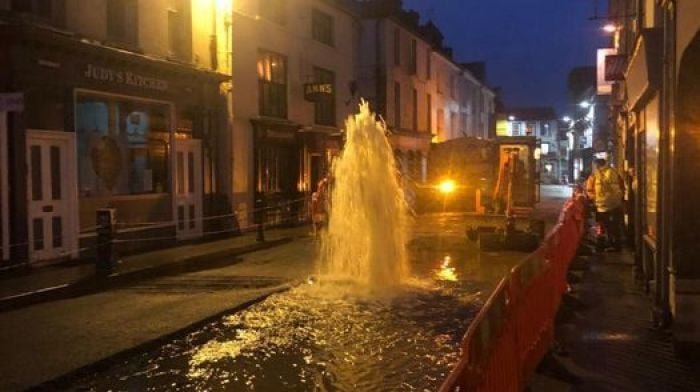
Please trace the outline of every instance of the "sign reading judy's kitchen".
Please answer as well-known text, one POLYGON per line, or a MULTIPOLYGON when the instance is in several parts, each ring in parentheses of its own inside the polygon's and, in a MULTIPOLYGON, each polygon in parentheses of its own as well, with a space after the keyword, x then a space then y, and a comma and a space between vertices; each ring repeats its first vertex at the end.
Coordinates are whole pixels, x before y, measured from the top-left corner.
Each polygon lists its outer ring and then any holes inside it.
POLYGON ((168 88, 168 82, 164 80, 150 77, 146 77, 132 72, 116 70, 104 67, 96 66, 92 64, 88 64, 83 74, 86 78, 109 83, 121 84, 146 89, 160 91, 166 91, 168 88))

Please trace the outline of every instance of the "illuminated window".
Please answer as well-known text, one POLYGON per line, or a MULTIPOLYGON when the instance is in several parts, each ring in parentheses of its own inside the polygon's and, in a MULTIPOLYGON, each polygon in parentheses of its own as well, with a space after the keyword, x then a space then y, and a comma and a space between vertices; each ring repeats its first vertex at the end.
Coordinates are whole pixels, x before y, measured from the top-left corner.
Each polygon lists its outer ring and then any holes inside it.
POLYGON ((168 192, 169 187, 169 166, 168 149, 171 142, 171 107, 166 104, 146 102, 133 99, 120 98, 80 93, 76 101, 76 131, 77 137, 79 188, 82 197, 154 193, 168 192))
POLYGON ((283 118, 287 118, 287 61, 286 57, 275 53, 264 51, 259 51, 257 69, 258 67, 259 91, 259 106, 260 114, 264 116, 283 118))
POLYGON ((333 94, 328 98, 323 98, 316 102, 315 103, 315 123, 321 125, 332 126, 336 125, 335 79, 335 75, 332 71, 317 67, 314 67, 313 74, 314 72, 314 79, 316 83, 329 83, 333 85, 333 94))
POLYGON ((334 21, 332 16, 316 9, 312 9, 312 35, 313 39, 322 43, 332 46, 334 45, 334 21))

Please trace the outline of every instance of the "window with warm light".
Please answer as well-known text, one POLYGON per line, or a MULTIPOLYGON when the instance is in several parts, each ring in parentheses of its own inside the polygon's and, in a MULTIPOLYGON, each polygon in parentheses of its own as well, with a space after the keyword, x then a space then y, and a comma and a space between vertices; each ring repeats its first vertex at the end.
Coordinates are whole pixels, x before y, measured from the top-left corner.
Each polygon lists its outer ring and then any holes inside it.
POLYGON ((287 118, 287 60, 285 56, 272 52, 261 50, 258 54, 258 62, 257 66, 258 70, 259 90, 259 110, 261 115, 266 116, 282 118, 287 118))

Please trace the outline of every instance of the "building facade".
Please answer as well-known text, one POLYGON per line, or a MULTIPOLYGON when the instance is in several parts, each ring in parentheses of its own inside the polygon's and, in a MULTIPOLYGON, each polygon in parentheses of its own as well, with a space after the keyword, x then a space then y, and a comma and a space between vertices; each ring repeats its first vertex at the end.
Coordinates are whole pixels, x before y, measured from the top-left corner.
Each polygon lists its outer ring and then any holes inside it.
POLYGON ((428 158, 432 144, 463 137, 491 138, 495 136, 495 93, 482 81, 476 78, 468 68, 454 60, 451 49, 444 47, 442 35, 437 27, 431 23, 421 24, 417 13, 403 10, 400 1, 380 1, 364 1, 362 9, 361 47, 359 77, 360 94, 369 101, 374 110, 384 118, 391 133, 390 139, 405 177, 413 183, 426 181, 428 158))
POLYGON ((328 170, 332 156, 340 150, 345 118, 358 110, 357 79, 360 21, 352 2, 337 0, 330 1, 318 0, 288 1, 240 0, 234 2, 233 34, 234 133, 233 150, 234 170, 233 177, 234 207, 243 225, 250 225, 256 219, 255 212, 263 208, 272 212, 266 218, 274 222, 304 219, 305 202, 328 170))
POLYGON ((562 159, 560 152, 559 128, 560 123, 553 108, 543 107, 541 108, 513 108, 505 110, 506 116, 506 125, 501 127, 505 137, 518 137, 527 136, 536 138, 539 151, 535 150, 535 157, 538 161, 538 172, 540 182, 549 184, 562 182, 562 174, 565 170, 561 167, 562 159))
POLYGON ((123 231, 144 239, 150 230, 175 241, 203 236, 203 218, 208 212, 207 201, 221 189, 226 189, 231 169, 224 157, 230 133, 226 89, 230 81, 225 41, 230 18, 217 1, 153 0, 0 0, 0 56, 3 60, 0 92, 21 97, 23 109, 3 114, 2 171, 8 174, 1 190, 5 201, 1 213, 4 226, 13 228, 3 232, 3 258, 18 263, 77 257, 94 249, 97 209, 116 208, 116 219, 123 231))
POLYGON ((636 249, 638 271, 650 289, 654 300, 655 320, 661 326, 672 325, 674 340, 681 351, 700 347, 700 240, 700 213, 695 201, 700 181, 698 161, 700 119, 697 114, 700 100, 696 87, 700 81, 700 3, 691 0, 635 1, 615 0, 610 3, 610 13, 616 29, 611 45, 618 55, 607 57, 605 70, 608 80, 614 81, 610 103, 611 113, 616 126, 617 149, 612 152, 620 162, 628 182, 628 220, 630 224, 629 237, 636 249))

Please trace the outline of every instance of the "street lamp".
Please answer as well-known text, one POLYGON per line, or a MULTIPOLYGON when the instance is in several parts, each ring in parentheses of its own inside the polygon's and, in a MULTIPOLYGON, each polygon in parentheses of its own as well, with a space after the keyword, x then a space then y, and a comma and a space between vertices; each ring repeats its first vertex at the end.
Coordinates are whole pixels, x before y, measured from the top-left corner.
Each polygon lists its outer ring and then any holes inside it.
POLYGON ((572 120, 571 117, 567 116, 565 116, 561 119, 566 123, 571 123, 572 120))
POLYGON ((620 28, 616 25, 612 23, 607 23, 603 28, 604 31, 611 34, 617 32, 619 29, 620 28))
POLYGON ((588 109, 592 106, 591 102, 587 101, 583 101, 579 103, 579 106, 584 109, 588 109))

